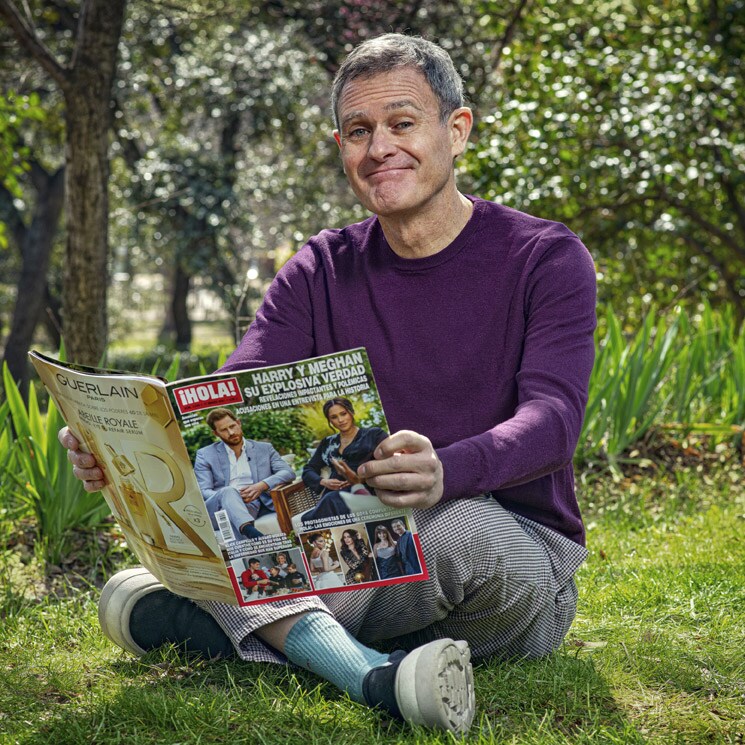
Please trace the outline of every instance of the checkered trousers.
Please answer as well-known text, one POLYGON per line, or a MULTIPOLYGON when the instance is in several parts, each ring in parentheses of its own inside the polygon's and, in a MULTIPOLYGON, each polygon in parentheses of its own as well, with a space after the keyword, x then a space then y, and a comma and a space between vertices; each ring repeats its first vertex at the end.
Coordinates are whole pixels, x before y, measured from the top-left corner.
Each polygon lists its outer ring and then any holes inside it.
POLYGON ((253 661, 284 662, 284 657, 263 643, 251 632, 273 621, 307 611, 329 612, 362 643, 373 643, 396 638, 396 646, 411 648, 441 637, 468 641, 474 657, 542 656, 559 646, 576 613, 577 590, 572 576, 588 554, 582 546, 548 528, 506 510, 489 495, 450 501, 414 513, 429 574, 428 580, 306 598, 284 600, 243 608, 212 602, 198 604, 213 615, 232 640, 241 658, 253 661))

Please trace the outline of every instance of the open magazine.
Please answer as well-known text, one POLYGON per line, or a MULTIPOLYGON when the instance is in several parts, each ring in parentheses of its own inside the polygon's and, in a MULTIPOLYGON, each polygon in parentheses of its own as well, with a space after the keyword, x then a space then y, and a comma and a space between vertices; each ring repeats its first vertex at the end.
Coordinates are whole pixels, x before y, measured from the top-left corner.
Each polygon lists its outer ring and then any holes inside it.
POLYGON ((389 432, 365 349, 359 348, 288 364, 168 382, 154 376, 93 369, 63 362, 32 351, 31 360, 67 424, 103 468, 107 483, 102 493, 141 563, 169 589, 182 596, 246 605, 284 598, 418 580, 428 577, 411 511, 386 507, 355 474, 358 467, 389 432))

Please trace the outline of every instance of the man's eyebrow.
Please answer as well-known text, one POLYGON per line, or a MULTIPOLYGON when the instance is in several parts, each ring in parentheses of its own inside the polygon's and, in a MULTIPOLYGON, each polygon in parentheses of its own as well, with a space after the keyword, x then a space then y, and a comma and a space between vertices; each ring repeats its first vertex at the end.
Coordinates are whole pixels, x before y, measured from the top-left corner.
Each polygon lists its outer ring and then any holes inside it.
MULTIPOLYGON (((424 111, 413 99, 403 99, 401 100, 392 102, 385 105, 384 110, 387 111, 391 111, 403 108, 413 108, 419 111, 424 111)), ((364 110, 357 110, 350 113, 343 118, 341 122, 342 127, 352 120, 359 118, 364 118, 366 114, 364 110)))

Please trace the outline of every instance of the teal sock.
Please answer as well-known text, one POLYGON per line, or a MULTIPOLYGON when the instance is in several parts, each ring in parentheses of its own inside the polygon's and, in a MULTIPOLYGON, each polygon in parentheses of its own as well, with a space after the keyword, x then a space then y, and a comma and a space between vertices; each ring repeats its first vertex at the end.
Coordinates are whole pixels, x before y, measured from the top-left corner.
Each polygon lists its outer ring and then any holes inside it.
POLYGON ((284 654, 293 663, 317 674, 348 693, 350 697, 359 702, 363 702, 362 685, 365 675, 373 668, 385 664, 388 660, 388 655, 364 646, 356 640, 331 616, 322 612, 313 612, 303 617, 291 629, 284 644, 284 654))

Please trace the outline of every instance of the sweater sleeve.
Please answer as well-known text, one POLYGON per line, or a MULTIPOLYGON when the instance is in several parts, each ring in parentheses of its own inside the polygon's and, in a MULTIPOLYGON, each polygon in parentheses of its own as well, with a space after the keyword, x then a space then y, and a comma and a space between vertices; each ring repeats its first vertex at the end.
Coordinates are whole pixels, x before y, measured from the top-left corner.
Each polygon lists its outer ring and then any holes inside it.
POLYGON ((560 239, 548 249, 530 271, 524 298, 524 310, 526 321, 522 358, 516 378, 518 402, 513 416, 481 434, 455 442, 436 451, 443 465, 445 499, 467 497, 524 483, 561 469, 571 462, 581 430, 594 356, 594 343, 596 288, 594 263, 585 248, 577 238, 560 239))

